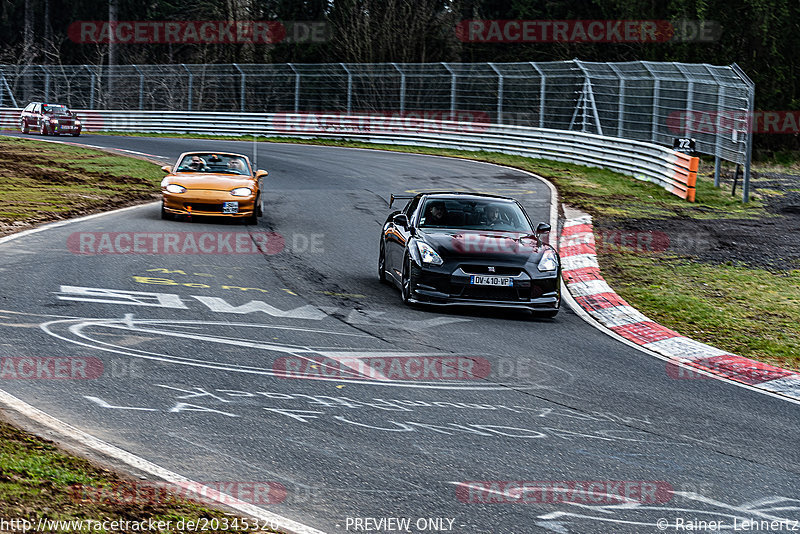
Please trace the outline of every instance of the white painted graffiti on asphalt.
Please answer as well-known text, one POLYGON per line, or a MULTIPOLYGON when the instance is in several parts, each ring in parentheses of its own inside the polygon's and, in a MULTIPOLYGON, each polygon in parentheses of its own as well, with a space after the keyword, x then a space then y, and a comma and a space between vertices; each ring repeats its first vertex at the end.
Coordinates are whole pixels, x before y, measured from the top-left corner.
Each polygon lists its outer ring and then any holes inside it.
POLYGON ((265 416, 284 418, 306 425, 323 422, 381 432, 402 433, 422 432, 450 436, 461 434, 484 437, 502 436, 525 439, 589 440, 595 442, 664 443, 663 439, 645 431, 608 427, 606 423, 650 422, 642 420, 595 412, 584 412, 561 407, 534 407, 517 405, 491 404, 389 398, 374 398, 367 400, 358 400, 344 396, 314 395, 265 391, 247 391, 155 384, 161 391, 171 395, 167 401, 157 400, 158 395, 148 395, 148 402, 137 405, 118 404, 96 396, 84 396, 87 400, 102 408, 126 411, 141 411, 174 414, 185 412, 204 412, 211 415, 234 418, 243 417, 241 399, 249 399, 243 404, 248 410, 256 409, 265 416), (491 424, 472 422, 444 422, 431 423, 420 421, 420 413, 443 408, 449 412, 455 409, 469 416, 493 412, 514 414, 514 424, 491 424), (375 421, 372 416, 376 413, 383 414, 388 418, 375 421), (578 428, 570 429, 558 427, 559 422, 562 426, 571 424, 578 428), (604 428, 589 428, 590 423, 604 428), (521 427, 519 421, 525 421, 521 427))

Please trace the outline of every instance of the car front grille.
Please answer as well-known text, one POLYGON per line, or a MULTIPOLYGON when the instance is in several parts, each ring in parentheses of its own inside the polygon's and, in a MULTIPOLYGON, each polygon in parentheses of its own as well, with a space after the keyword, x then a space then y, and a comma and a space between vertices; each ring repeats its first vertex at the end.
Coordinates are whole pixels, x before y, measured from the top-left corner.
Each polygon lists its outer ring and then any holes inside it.
POLYGON ((481 300, 506 301, 511 301, 528 300, 520 297, 520 292, 518 288, 498 287, 489 287, 473 286, 467 285, 457 297, 470 299, 481 300))
POLYGON ((493 274, 505 276, 517 276, 522 273, 523 269, 518 267, 502 266, 476 265, 467 264, 459 265, 465 273, 472 274, 493 274), (490 270, 490 266, 494 268, 494 271, 490 270))
POLYGON ((187 210, 190 205, 193 211, 208 212, 222 212, 222 204, 196 203, 184 203, 183 205, 187 210))

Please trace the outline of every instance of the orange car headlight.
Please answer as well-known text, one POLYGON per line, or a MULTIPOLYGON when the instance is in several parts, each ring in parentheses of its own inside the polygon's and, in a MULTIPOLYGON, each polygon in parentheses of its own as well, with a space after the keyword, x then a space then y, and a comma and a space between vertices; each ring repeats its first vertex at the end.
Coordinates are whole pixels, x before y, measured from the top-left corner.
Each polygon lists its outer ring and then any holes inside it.
POLYGON ((240 187, 232 190, 230 192, 231 195, 236 196, 244 197, 252 195, 253 191, 250 188, 246 187, 240 187))
POLYGON ((176 184, 170 184, 165 187, 166 191, 171 193, 178 194, 186 192, 186 188, 180 185, 176 184))

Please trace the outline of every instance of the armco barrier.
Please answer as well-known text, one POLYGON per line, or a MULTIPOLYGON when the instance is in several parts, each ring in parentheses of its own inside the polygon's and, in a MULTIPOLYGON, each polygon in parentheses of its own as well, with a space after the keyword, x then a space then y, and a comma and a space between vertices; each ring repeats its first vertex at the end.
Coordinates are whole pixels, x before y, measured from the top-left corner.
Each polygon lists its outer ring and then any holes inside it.
MULTIPOLYGON (((698 159, 655 144, 572 131, 449 120, 432 120, 399 115, 367 115, 351 116, 336 114, 281 114, 151 111, 97 110, 76 110, 88 131, 175 133, 202 133, 237 136, 254 134, 279 137, 345 139, 374 143, 422 146, 466 150, 498 152, 604 168, 657 184, 672 193, 689 201, 694 201, 698 159)), ((3 108, 0 112, 0 128, 18 130, 19 109, 3 108)))

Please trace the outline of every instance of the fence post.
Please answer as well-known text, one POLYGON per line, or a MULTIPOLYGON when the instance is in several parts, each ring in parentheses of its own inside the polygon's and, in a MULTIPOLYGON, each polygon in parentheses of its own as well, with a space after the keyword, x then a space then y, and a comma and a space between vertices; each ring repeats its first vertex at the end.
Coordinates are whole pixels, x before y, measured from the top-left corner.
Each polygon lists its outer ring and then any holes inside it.
POLYGON ((94 109, 95 84, 95 76, 94 72, 90 69, 88 65, 83 65, 89 72, 91 77, 90 86, 90 96, 89 109, 94 109))
POLYGON ((192 111, 193 89, 193 74, 188 68, 185 64, 181 64, 181 65, 187 73, 188 77, 187 102, 188 111, 192 111))
MULTIPOLYGON (((19 107, 11 89, 3 72, 0 70, 0 77, 2 77, 3 83, 8 93, 12 103, 13 107, 19 107)), ((2 105, 2 91, 0 91, 0 108, 2 105)))
POLYGON ((239 72, 241 76, 240 87, 240 111, 243 112, 245 111, 245 85, 246 75, 239 66, 234 62, 233 65, 239 72))
POLYGON ((543 128, 544 126, 545 94, 546 96, 546 76, 544 73, 535 62, 529 62, 540 75, 540 91, 539 114, 539 128, 543 128))
POLYGON ((748 121, 746 122, 748 126, 746 151, 742 189, 742 199, 744 203, 749 202, 750 190, 751 163, 752 153, 752 143, 753 133, 755 129, 754 120, 754 86, 749 87, 748 110, 748 121))
POLYGON ((346 112, 349 115, 352 109, 352 84, 353 80, 351 71, 343 62, 338 64, 343 68, 347 75, 347 79, 346 112))
POLYGON ((143 111, 143 99, 144 79, 144 75, 137 65, 133 64, 133 66, 139 74, 139 90, 138 109, 143 111))
MULTIPOLYGON (((715 131, 715 159, 714 182, 714 187, 720 187, 721 153, 721 131, 715 131)), ((724 97, 725 90, 725 86, 718 86, 717 103, 717 114, 721 108, 724 97)), ((719 122, 718 116, 716 120, 718 124, 719 122)))
POLYGON ((294 105, 294 113, 298 113, 299 111, 300 82, 300 74, 298 70, 294 66, 292 63, 288 63, 288 65, 292 70, 295 74, 295 82, 294 105))
POLYGON ((402 116, 405 110, 406 84, 406 76, 403 70, 395 63, 390 63, 399 73, 401 78, 400 91, 400 95, 399 110, 402 116))
POLYGON ((609 63, 608 65, 614 72, 617 75, 619 83, 619 96, 620 98, 618 108, 617 123, 617 137, 622 138, 624 131, 624 120, 625 98, 625 90, 626 88, 625 79, 623 75, 613 63, 609 63))
POLYGON ((498 88, 497 111, 497 124, 503 124, 503 109, 504 87, 504 77, 500 70, 495 66, 495 64, 491 62, 487 64, 497 73, 498 77, 498 88))
POLYGON ((44 65, 38 66, 43 70, 44 74, 44 83, 45 87, 44 96, 44 101, 49 103, 50 97, 50 73, 48 68, 44 65))
POLYGON ((660 97, 660 81, 655 74, 650 68, 646 62, 640 60, 640 62, 650 74, 653 79, 653 98, 651 124, 651 142, 656 143, 657 125, 657 113, 658 101, 660 97))
POLYGON ((451 91, 450 102, 451 120, 455 120, 456 100, 456 77, 455 73, 447 63, 443 62, 441 64, 446 68, 451 75, 451 91))

